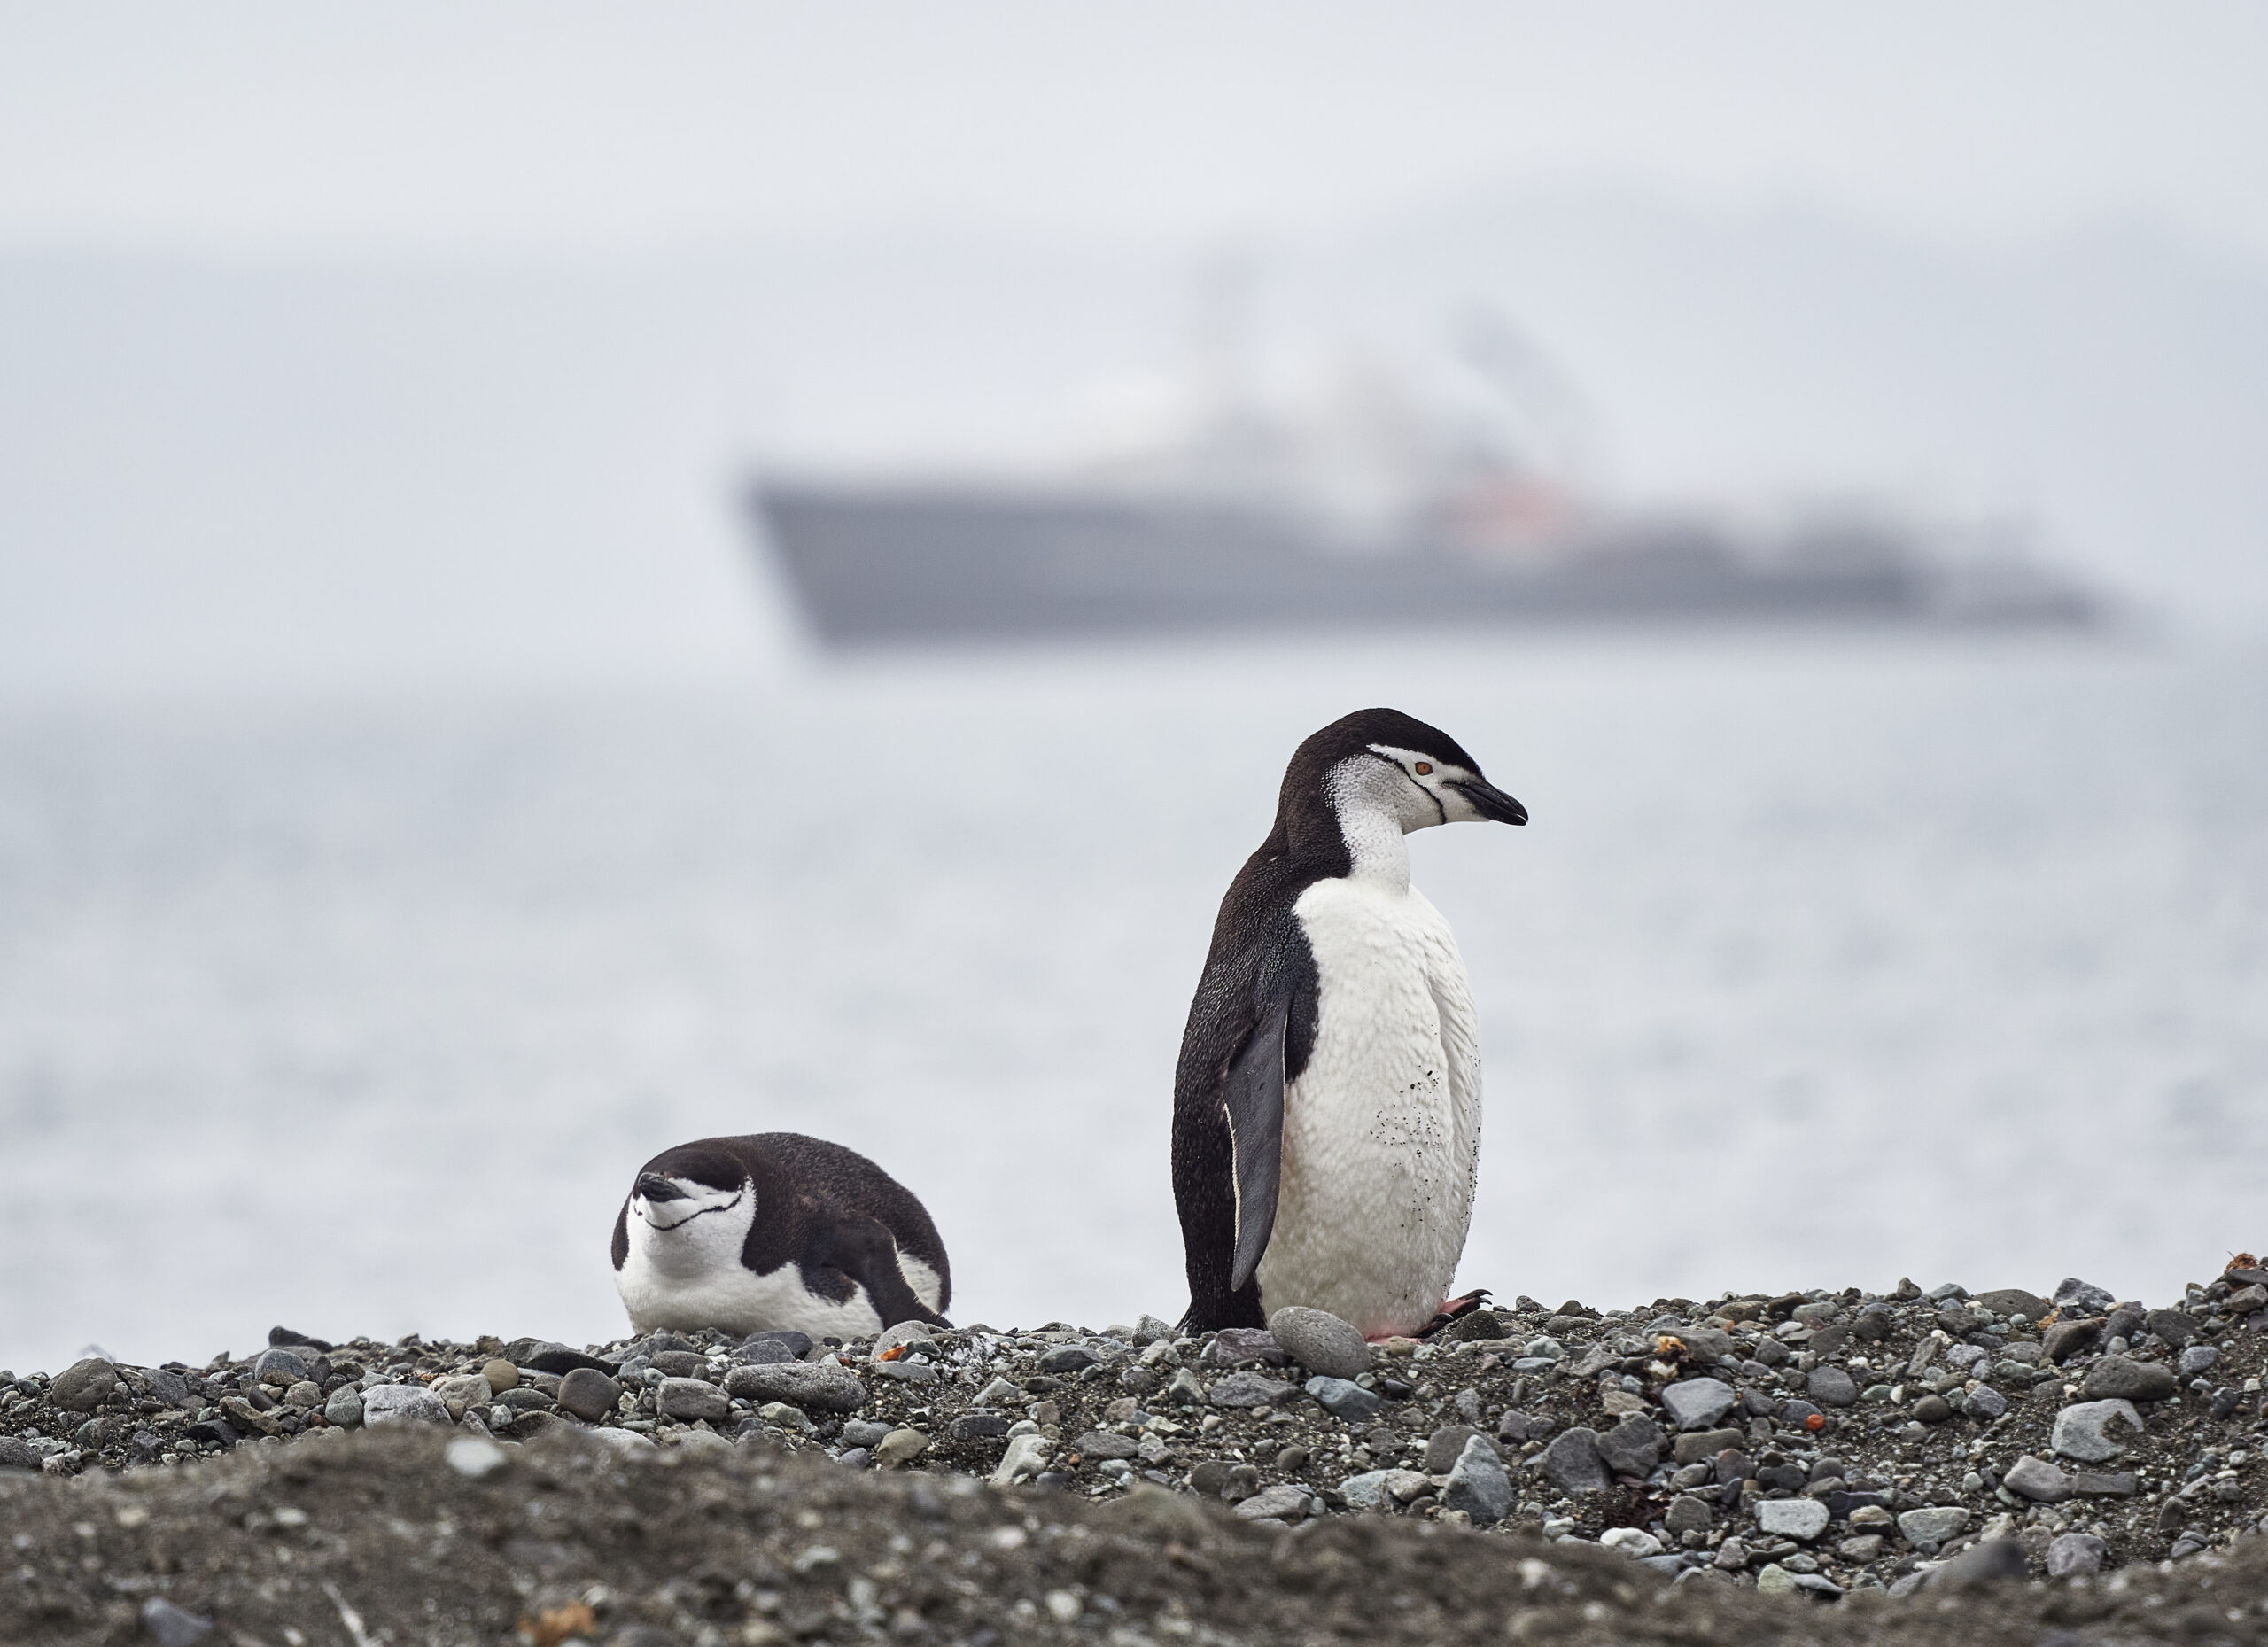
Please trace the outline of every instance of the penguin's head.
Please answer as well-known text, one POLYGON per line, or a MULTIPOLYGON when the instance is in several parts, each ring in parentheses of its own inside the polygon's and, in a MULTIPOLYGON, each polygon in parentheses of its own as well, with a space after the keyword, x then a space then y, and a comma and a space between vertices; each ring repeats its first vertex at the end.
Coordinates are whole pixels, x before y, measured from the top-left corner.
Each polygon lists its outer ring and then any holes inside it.
POLYGON ((754 1215, 755 1186, 741 1162, 720 1152, 687 1148, 667 1152, 640 1171, 627 1203, 629 1217, 659 1234, 693 1234, 703 1220, 713 1224, 729 1219, 744 1231, 754 1215))
POLYGON ((1284 814, 1294 817, 1307 796, 1319 795, 1343 830, 1359 820, 1391 820, 1403 834, 1441 824, 1478 820, 1524 826, 1528 816, 1522 804, 1487 781, 1476 761, 1449 734, 1396 710, 1371 708, 1345 717, 1305 739, 1295 754, 1284 781, 1284 814))

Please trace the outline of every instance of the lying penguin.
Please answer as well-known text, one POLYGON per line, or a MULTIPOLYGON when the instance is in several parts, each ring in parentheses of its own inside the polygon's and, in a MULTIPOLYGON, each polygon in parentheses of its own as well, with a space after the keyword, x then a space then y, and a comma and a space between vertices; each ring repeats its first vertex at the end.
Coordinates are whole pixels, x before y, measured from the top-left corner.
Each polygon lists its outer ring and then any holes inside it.
POLYGON ((1171 1167, 1191 1294, 1188 1330, 1265 1325, 1266 1312, 1295 1303, 1332 1311, 1374 1338, 1429 1331, 1483 1297, 1446 1300, 1471 1221, 1481 1109, 1477 1022, 1466 974, 1449 926, 1410 882, 1406 833, 1452 821, 1526 822, 1522 804, 1487 782, 1474 759, 1444 733, 1395 711, 1373 708, 1335 721, 1300 744, 1284 777, 1273 829, 1223 897, 1177 1067, 1171 1167))
POLYGON ((841 1339, 868 1336, 910 1318, 944 1327, 951 1292, 948 1259, 922 1203, 873 1162, 843 1146, 794 1133, 699 1139, 663 1152, 642 1167, 613 1227, 611 1255, 617 1289, 635 1330, 717 1328, 738 1334, 778 1328, 841 1339))

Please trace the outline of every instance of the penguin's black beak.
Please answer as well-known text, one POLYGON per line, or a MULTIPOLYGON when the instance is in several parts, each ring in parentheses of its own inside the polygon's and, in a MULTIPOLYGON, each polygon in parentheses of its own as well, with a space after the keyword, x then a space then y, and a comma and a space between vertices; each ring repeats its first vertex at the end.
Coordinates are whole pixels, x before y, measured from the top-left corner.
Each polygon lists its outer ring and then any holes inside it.
POLYGON ((1521 803, 1478 777, 1453 781, 1452 786, 1467 799, 1485 819, 1515 826, 1525 825, 1528 820, 1527 812, 1521 803))
POLYGON ((640 1174, 634 1186, 634 1194, 651 1204, 687 1198, 685 1193, 665 1177, 656 1173, 648 1172, 640 1174))

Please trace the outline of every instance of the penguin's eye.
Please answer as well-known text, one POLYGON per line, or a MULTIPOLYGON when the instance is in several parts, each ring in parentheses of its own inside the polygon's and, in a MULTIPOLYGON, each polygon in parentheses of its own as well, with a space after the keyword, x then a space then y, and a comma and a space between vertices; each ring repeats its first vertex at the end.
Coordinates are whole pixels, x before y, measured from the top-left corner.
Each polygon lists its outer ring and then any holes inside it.
POLYGON ((1433 765, 1429 762, 1420 760, 1415 764, 1415 771, 1418 775, 1430 775, 1433 770, 1433 765))

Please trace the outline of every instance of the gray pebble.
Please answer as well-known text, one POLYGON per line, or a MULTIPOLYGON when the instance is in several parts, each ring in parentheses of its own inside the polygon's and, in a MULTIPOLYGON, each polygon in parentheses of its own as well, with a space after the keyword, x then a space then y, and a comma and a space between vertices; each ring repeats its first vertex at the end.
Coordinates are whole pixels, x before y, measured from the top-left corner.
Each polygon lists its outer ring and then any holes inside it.
POLYGON ((1367 1422, 1379 1415, 1384 1406, 1381 1399, 1372 1392, 1344 1379, 1318 1375, 1308 1380, 1304 1389, 1334 1416, 1350 1423, 1367 1422))
POLYGON ((704 1379, 687 1377, 665 1377, 656 1391, 656 1410, 661 1416, 684 1422, 701 1420, 721 1421, 730 1415, 729 1399, 724 1390, 704 1379))
POLYGON ((2199 1375, 2213 1366, 2218 1361, 2220 1353, 2218 1348, 2210 1344, 2195 1344, 2183 1349, 2179 1357, 2177 1367, 2179 1376, 2185 1379, 2199 1375))
POLYGON ((1812 1401, 1823 1408, 1846 1408, 1856 1404, 1860 1392, 1850 1373, 1844 1368, 1829 1364, 1815 1367, 1806 1375, 1806 1393, 1812 1401))
POLYGON ((1207 1399, 1216 1406, 1235 1409, 1254 1409, 1270 1406, 1293 1393, 1295 1387, 1248 1371, 1232 1373, 1213 1384, 1207 1392, 1207 1399))
POLYGON ((1059 1375, 1079 1372, 1098 1363, 1098 1356, 1085 1346, 1078 1344, 1061 1344, 1050 1348, 1039 1357, 1038 1367, 1042 1372, 1059 1375))
POLYGON ((1561 1491, 1571 1494, 1601 1490, 1610 1485, 1611 1476, 1597 1449, 1596 1432, 1586 1426, 1577 1426, 1561 1433, 1538 1456, 1543 1472, 1561 1491))
POLYGON ((1217 1331, 1200 1358, 1208 1364, 1229 1368, 1261 1364, 1283 1365, 1286 1356, 1269 1330, 1231 1327, 1217 1331))
POLYGON ((361 1401, 363 1422, 369 1426, 402 1422, 420 1422, 446 1425, 453 1423, 444 1402, 423 1387, 407 1385, 378 1385, 362 1392, 361 1401))
POLYGON ((2111 1435, 2113 1426, 2127 1427, 2138 1437, 2148 1433, 2138 1410, 2129 1401, 2115 1399, 2078 1403, 2062 1408, 2054 1419, 2050 1447, 2056 1454, 2086 1463, 2101 1463, 2121 1457, 2125 1448, 2111 1435))
POLYGON ((80 1361, 52 1378, 48 1396, 54 1406, 67 1411, 90 1412, 116 1392, 118 1380, 115 1369, 109 1361, 96 1356, 80 1361))
POLYGON ((1670 1384, 1661 1393, 1662 1408, 1681 1430, 1696 1430, 1709 1426, 1730 1411, 1738 1397, 1731 1387, 1714 1378, 1702 1378, 1670 1384))
POLYGON ((2062 1503, 2073 1496, 2074 1487, 2069 1475, 2057 1465, 2030 1455, 2021 1456, 2004 1473, 2001 1484, 2007 1491, 2038 1503, 2062 1503))
POLYGON ((212 1621, 193 1613, 164 1598, 152 1597, 143 1601, 139 1614, 143 1632, 161 1647, 191 1647, 212 1629, 212 1621))
POLYGON ((894 1426, 887 1422, 854 1418, 844 1421, 839 1436, 845 1447, 870 1449, 879 1444, 891 1431, 894 1426))
POLYGON ((1485 1436, 1471 1435, 1452 1470, 1441 1496, 1444 1507, 1466 1512, 1477 1525, 1489 1525, 1502 1519, 1512 1508, 1514 1495, 1509 1476, 1493 1444, 1485 1436))
POLYGON ((330 1424, 343 1428, 359 1427, 363 1420, 361 1392, 352 1384, 343 1386, 330 1395, 323 1407, 323 1416, 330 1424))
POLYGON ((41 1466, 40 1455, 19 1437, 0 1433, 0 1470, 18 1470, 37 1472, 41 1466))
POLYGON ((1897 1517, 1899 1530, 1910 1544, 1935 1548, 1957 1536, 1967 1528, 1970 1516, 1966 1509, 1955 1506, 1928 1506, 1907 1511, 1897 1517))
POLYGON ((1997 1419, 2005 1415, 2008 1405, 2006 1396, 1992 1386, 1980 1384, 1977 1389, 1969 1393, 1964 1410, 1969 1417, 1987 1422, 1997 1419))
POLYGON ((2100 1314, 2111 1309, 2116 1303, 2115 1297, 2108 1291, 2076 1278, 2067 1278, 2057 1287, 2052 1301, 2060 1309, 2074 1314, 2100 1314))
POLYGON ((1376 1356, 1356 1327, 1327 1311, 1298 1306, 1286 1306, 1270 1316, 1270 1332, 1284 1352, 1311 1373, 1326 1378, 1351 1380, 1371 1370, 1376 1356))
POLYGON ((1080 1434, 1072 1444, 1072 1450, 1090 1459, 1130 1459, 1138 1455, 1139 1444, 1132 1438, 1112 1432, 1091 1430, 1080 1434))
POLYGON ((2091 1398, 2120 1397, 2151 1402, 2175 1395, 2179 1387, 2174 1371, 2160 1363, 2131 1360, 2125 1356, 2105 1356, 2091 1368, 2081 1392, 2091 1398))
POLYGON ((1305 1488, 1292 1484, 1278 1484, 1246 1497, 1234 1504, 1232 1513, 1247 1520, 1272 1519, 1287 1521, 1304 1518, 1308 1511, 1309 1495, 1305 1488))
POLYGON ((1598 1435, 1596 1448, 1605 1465, 1618 1474, 1643 1478, 1651 1474, 1661 1458, 1666 1438, 1658 1425, 1643 1415, 1627 1414, 1615 1427, 1598 1435))
POLYGON ((2107 1550, 2105 1541, 2095 1534, 2073 1531, 2056 1536, 2048 1546, 2046 1562, 2048 1577, 2061 1579, 2096 1573, 2101 1570, 2107 1550))
POLYGON ((616 1410, 622 1387, 609 1375, 589 1368, 576 1368, 563 1377, 556 1402, 559 1408, 589 1423, 598 1423, 616 1410))
POLYGON ((726 1387, 730 1395, 759 1402, 777 1401, 803 1409, 849 1413, 866 1406, 869 1398, 866 1387, 839 1363, 828 1361, 735 1366, 727 1376, 726 1387))

